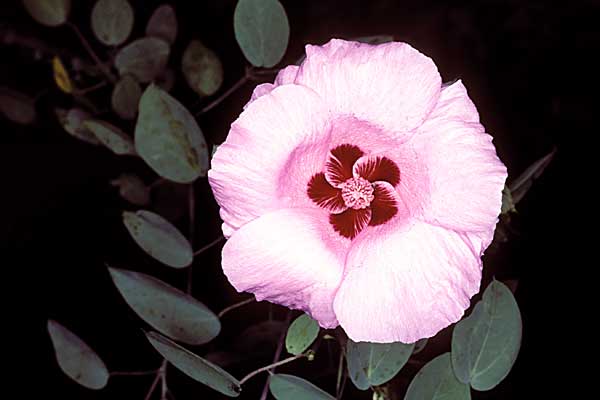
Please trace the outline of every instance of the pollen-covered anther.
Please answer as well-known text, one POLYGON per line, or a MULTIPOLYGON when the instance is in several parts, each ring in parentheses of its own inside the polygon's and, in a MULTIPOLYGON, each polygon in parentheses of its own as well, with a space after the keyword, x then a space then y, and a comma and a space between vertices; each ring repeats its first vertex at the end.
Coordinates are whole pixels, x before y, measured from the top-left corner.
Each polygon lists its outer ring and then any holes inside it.
POLYGON ((355 209, 365 209, 370 205, 374 198, 374 189, 371 183, 367 180, 361 177, 347 179, 340 187, 342 197, 347 207, 355 209))

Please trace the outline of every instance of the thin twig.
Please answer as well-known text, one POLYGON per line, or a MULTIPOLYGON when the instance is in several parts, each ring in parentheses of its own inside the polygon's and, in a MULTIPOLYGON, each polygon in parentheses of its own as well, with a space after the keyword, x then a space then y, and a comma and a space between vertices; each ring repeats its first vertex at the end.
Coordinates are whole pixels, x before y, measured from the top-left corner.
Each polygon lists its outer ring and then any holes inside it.
POLYGON ((156 370, 152 370, 148 371, 120 371, 110 372, 109 376, 143 376, 155 374, 159 371, 156 370))
POLYGON ((240 385, 241 385, 256 375, 262 372, 268 371, 282 365, 289 363, 298 359, 306 357, 306 354, 303 353, 296 355, 277 362, 264 367, 258 369, 250 373, 243 378, 239 381, 240 385))
POLYGON ((223 240, 226 239, 222 236, 218 237, 218 238, 206 245, 196 251, 195 251, 193 255, 196 256, 207 250, 212 247, 219 243, 223 240))
POLYGON ((93 59, 97 66, 111 83, 115 83, 116 79, 100 59, 95 52, 85 37, 76 25, 68 21, 67 24, 75 33, 78 37, 83 46, 92 59, 93 59))
POLYGON ((160 373, 157 373, 155 378, 146 396, 145 396, 144 400, 149 400, 151 397, 161 377, 160 373))
POLYGON ((199 116, 209 111, 218 105, 247 82, 250 78, 248 72, 240 78, 237 82, 220 96, 204 107, 194 115, 199 116))
MULTIPOLYGON (((281 332, 275 354, 273 359, 273 363, 275 363, 279 360, 283 347, 284 340, 286 336, 287 329, 291 321, 292 313, 291 311, 288 311, 282 332, 281 332)), ((266 381, 261 395, 260 400, 265 400, 268 394, 269 384, 269 376, 266 381)))
POLYGON ((221 318, 227 313, 230 311, 247 304, 251 303, 255 301, 255 298, 250 298, 245 300, 244 300, 227 307, 220 312, 218 313, 218 317, 221 318))

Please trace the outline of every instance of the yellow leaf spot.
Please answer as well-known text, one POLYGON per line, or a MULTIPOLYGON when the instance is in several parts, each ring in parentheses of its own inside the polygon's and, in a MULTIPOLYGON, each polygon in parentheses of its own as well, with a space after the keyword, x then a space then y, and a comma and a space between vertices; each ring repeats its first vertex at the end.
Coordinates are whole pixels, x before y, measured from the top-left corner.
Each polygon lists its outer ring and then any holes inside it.
POLYGON ((54 79, 58 87, 64 92, 69 94, 72 93, 74 88, 69 76, 62 62, 59 57, 55 56, 52 60, 52 65, 53 69, 54 79))

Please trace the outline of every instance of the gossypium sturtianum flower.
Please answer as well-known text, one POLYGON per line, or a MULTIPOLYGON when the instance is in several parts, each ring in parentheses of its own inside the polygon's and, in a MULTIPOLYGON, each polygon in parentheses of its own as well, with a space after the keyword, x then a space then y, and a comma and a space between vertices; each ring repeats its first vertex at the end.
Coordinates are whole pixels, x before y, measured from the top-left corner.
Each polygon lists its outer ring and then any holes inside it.
POLYGON ((372 45, 333 39, 323 46, 306 46, 306 60, 299 66, 288 66, 279 73, 274 83, 257 86, 250 100, 214 156, 208 177, 220 209, 226 241, 222 255, 222 269, 236 290, 254 293, 257 300, 266 300, 309 313, 324 328, 342 327, 353 341, 410 343, 431 336, 460 319, 480 285, 483 253, 491 241, 501 207, 501 194, 507 173, 461 81, 444 86, 433 61, 404 42, 372 45))

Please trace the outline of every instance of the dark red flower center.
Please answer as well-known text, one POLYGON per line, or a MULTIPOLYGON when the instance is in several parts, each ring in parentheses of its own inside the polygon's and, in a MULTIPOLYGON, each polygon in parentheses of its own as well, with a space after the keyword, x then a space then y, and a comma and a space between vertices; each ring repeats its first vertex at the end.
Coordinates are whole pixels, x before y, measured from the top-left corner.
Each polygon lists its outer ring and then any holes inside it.
POLYGON ((377 226, 385 223, 394 217, 398 211, 395 191, 394 187, 400 183, 400 169, 390 158, 378 156, 368 157, 357 145, 343 144, 331 150, 324 171, 313 176, 307 184, 307 196, 319 206, 331 212, 329 220, 333 227, 341 236, 352 239, 367 226, 377 226))

